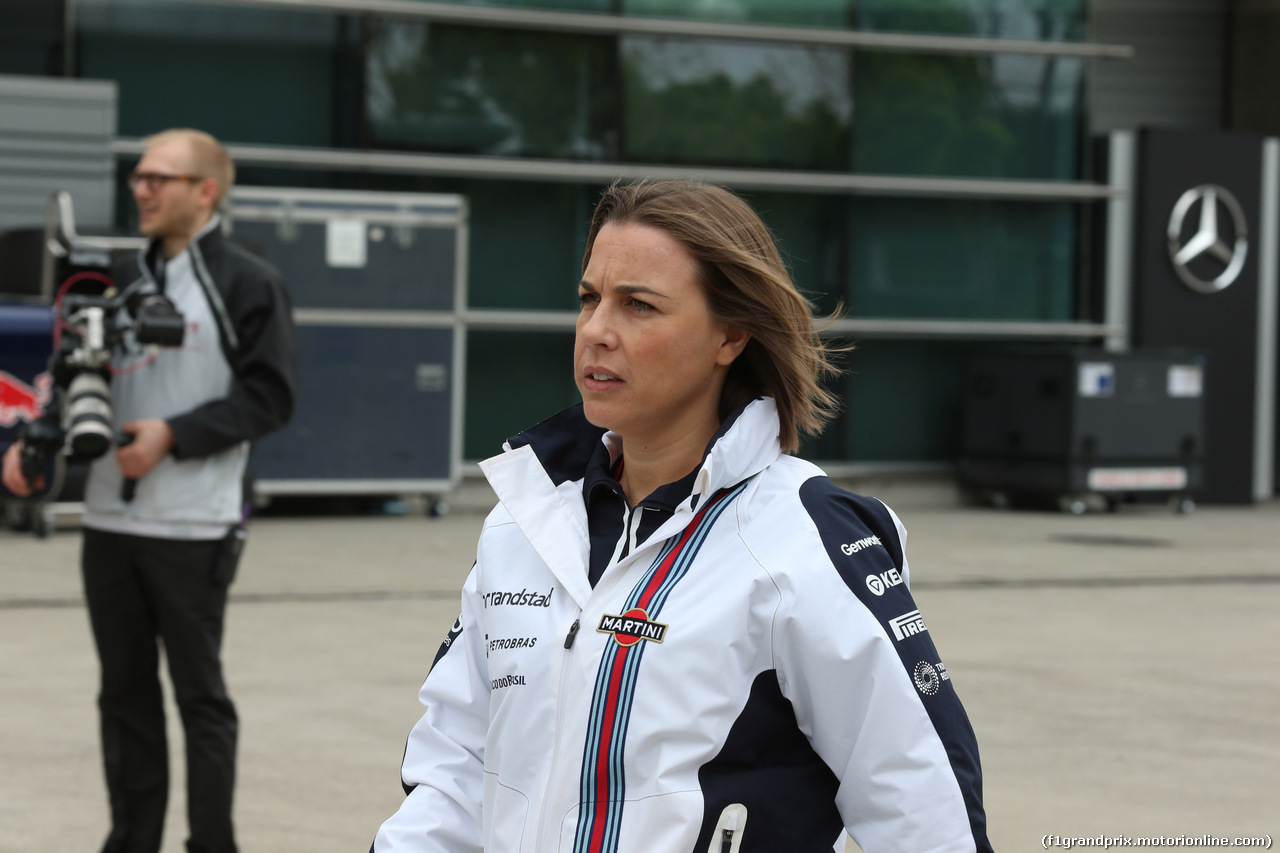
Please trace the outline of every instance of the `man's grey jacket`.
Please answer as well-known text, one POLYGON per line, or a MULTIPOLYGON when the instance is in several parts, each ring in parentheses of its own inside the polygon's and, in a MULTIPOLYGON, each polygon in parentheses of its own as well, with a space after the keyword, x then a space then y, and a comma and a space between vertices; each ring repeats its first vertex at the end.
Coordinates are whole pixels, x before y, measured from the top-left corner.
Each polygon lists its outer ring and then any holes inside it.
POLYGON ((296 347, 289 295, 277 270, 225 238, 217 215, 180 255, 164 261, 157 239, 136 255, 123 260, 113 271, 117 286, 135 295, 158 291, 171 299, 186 320, 185 339, 180 347, 113 355, 112 400, 117 432, 126 421, 158 417, 169 421, 176 442, 170 454, 138 482, 132 502, 121 499, 122 476, 113 451, 93 463, 86 489, 85 525, 106 531, 179 539, 218 538, 243 517, 242 485, 251 442, 283 426, 292 413, 295 395, 296 347))

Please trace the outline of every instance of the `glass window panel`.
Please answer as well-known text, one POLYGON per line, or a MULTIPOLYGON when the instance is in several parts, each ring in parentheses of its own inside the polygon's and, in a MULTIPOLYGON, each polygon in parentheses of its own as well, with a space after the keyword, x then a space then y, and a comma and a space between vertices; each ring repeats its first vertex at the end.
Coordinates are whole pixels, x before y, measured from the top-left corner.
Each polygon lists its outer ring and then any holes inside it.
POLYGON ((847 244, 850 250, 847 307, 851 316, 1062 321, 1074 319, 1075 258, 1078 209, 1069 203, 1052 203, 856 197, 850 200, 847 244))
POLYGON ((485 459, 500 452, 504 441, 561 410, 580 402, 573 376, 573 355, 574 337, 572 333, 489 331, 470 331, 467 340, 467 378, 466 385, 464 459, 485 459))
POLYGON ((842 306, 846 315, 861 318, 929 318, 988 320, 1065 321, 1076 319, 1077 243, 1081 210, 1071 203, 1020 202, 772 193, 743 193, 775 235, 797 286, 826 314, 842 306))
POLYGON ((299 11, 232 5, 217 1, 205 3, 168 0, 75 0, 74 24, 87 34, 114 32, 165 38, 194 38, 197 33, 203 41, 254 42, 272 44, 327 44, 333 37, 335 14, 315 11, 299 11))
POLYGON ((797 287, 814 303, 816 311, 829 315, 839 307, 846 291, 848 249, 846 245, 848 202, 842 196, 788 193, 743 192, 743 196, 758 213, 772 232, 797 287))
POLYGON ((616 96, 610 82, 617 79, 614 39, 536 32, 429 25, 423 22, 376 19, 370 25, 366 81, 367 115, 374 143, 381 147, 408 147, 444 152, 579 159, 616 159, 616 96))
POLYGON ((959 454, 965 369, 969 352, 983 344, 964 342, 905 342, 870 339, 857 342, 856 348, 846 356, 848 372, 832 386, 844 402, 844 411, 819 440, 806 442, 801 454, 811 459, 836 459, 858 462, 953 461, 959 454))
POLYGON ((577 290, 586 235, 595 200, 599 197, 600 188, 572 185, 514 182, 470 181, 456 183, 457 191, 467 196, 471 204, 469 306, 477 308, 577 311, 577 290))
POLYGON ((136 0, 78 0, 76 7, 78 76, 88 79, 112 79, 118 82, 118 132, 123 136, 143 136, 168 127, 189 126, 203 129, 228 142, 330 146, 334 133, 333 61, 342 19, 335 15, 250 8, 136 0))
POLYGON ((847 169, 850 126, 853 113, 848 52, 831 48, 624 36, 621 42, 624 101, 624 158, 632 162, 687 163, 838 170, 847 169))
POLYGON ((854 75, 856 114, 853 130, 853 172, 886 174, 1033 179, 1077 179, 1081 107, 1083 62, 1077 59, 1027 56, 967 57, 865 52, 857 55, 854 75))
MULTIPOLYGON (((857 54, 855 76, 854 172, 1050 179, 1077 179, 1084 64, 1080 59, 1005 54, 990 56, 953 56, 867 51, 857 54)), ((1037 41, 1074 41, 1085 37, 1086 6, 1083 0, 857 0, 856 26, 862 30, 948 34, 1037 41)))

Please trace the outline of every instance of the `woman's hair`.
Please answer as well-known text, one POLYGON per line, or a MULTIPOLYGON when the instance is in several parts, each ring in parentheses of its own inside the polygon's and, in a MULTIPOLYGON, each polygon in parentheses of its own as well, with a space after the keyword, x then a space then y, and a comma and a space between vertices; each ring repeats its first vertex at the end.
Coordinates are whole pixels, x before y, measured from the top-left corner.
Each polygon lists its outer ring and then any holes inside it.
POLYGON ((646 181, 629 184, 614 183, 604 193, 592 217, 582 268, 585 273, 597 235, 605 224, 637 224, 659 229, 685 247, 695 259, 712 314, 720 321, 748 332, 751 339, 729 370, 719 404, 720 419, 756 397, 769 396, 775 399, 781 422, 780 441, 784 453, 797 450, 800 433, 817 436, 839 407, 836 397, 820 385, 820 379, 839 373, 831 360, 833 350, 818 335, 810 302, 796 289, 767 227, 743 199, 721 187, 691 181, 646 181))
POLYGON ((206 132, 188 128, 172 128, 142 139, 144 148, 149 148, 154 144, 176 140, 186 142, 190 156, 190 167, 197 176, 203 178, 213 178, 218 182, 219 192, 214 209, 221 208, 234 183, 235 175, 234 164, 226 150, 218 140, 206 132))

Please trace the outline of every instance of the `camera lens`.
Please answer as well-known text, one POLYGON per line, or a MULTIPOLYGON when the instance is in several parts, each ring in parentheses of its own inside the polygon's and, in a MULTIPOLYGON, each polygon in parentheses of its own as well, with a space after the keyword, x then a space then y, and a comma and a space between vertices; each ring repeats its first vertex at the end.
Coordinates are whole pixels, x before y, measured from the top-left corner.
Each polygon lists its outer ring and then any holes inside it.
POLYGON ((87 459, 94 459, 104 454, 112 445, 112 414, 108 385, 101 375, 86 371, 72 378, 67 392, 66 421, 67 444, 73 455, 87 459))

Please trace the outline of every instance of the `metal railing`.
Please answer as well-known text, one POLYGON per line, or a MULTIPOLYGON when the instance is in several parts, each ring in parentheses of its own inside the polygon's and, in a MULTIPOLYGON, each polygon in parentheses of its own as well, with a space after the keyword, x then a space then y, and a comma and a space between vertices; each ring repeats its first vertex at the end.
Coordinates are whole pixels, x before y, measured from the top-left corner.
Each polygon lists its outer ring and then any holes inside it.
MULTIPOLYGON (((631 180, 646 178, 699 180, 743 190, 784 191, 831 194, 1040 201, 1087 202, 1123 196, 1124 191, 1114 186, 1085 181, 1016 180, 879 175, 740 168, 724 168, 419 153, 242 144, 230 143, 226 148, 236 164, 363 173, 430 175, 444 177, 607 184, 616 179, 631 180)), ((121 137, 112 144, 117 157, 139 157, 144 150, 141 139, 121 137)))

